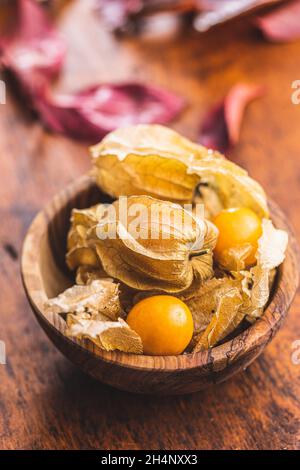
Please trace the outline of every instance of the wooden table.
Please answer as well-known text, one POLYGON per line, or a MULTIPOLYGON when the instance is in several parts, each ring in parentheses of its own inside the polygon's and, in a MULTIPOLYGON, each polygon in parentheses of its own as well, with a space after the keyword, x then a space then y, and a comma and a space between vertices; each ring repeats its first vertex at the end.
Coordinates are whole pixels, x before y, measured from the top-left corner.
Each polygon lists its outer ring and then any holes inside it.
MULTIPOLYGON (((296 299, 285 324, 262 356, 244 372, 223 385, 190 396, 166 397, 136 396, 115 390, 89 379, 68 362, 51 344, 38 325, 25 298, 19 274, 19 260, 23 237, 35 214, 58 190, 91 167, 85 146, 56 135, 51 135, 23 109, 8 89, 7 104, 0 106, 0 287, 0 339, 6 343, 7 365, 0 365, 0 449, 300 449, 300 365, 294 365, 291 358, 293 341, 300 339, 300 295, 296 299)), ((299 78, 300 42, 281 45, 267 44, 250 26, 234 23, 202 36, 194 34, 162 44, 126 40, 118 41, 105 30, 99 19, 90 8, 91 1, 72 1, 58 18, 60 28, 67 37, 69 52, 64 73, 59 85, 61 90, 70 90, 92 82, 131 79, 147 80, 167 87, 187 97, 190 106, 173 125, 189 138, 196 138, 201 119, 208 106, 224 95, 231 85, 239 81, 246 81, 265 84, 269 94, 251 105, 246 115, 239 144, 231 155, 232 159, 245 167, 267 190, 269 195, 284 208, 296 230, 300 235, 300 175, 299 152, 300 107, 291 103, 291 82, 299 78)))

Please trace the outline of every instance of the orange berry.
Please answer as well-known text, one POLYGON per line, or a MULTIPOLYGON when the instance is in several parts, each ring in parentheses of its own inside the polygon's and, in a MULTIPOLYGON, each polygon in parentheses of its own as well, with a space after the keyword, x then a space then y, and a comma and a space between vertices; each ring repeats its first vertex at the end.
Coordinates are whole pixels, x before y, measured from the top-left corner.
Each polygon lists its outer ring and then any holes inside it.
POLYGON ((134 331, 139 334, 142 340, 144 353, 150 355, 177 355, 182 353, 188 345, 192 338, 193 332, 193 317, 187 305, 179 299, 170 295, 158 295, 144 299, 136 304, 131 310, 127 318, 127 322, 134 331))
POLYGON ((219 230, 219 237, 214 252, 216 260, 220 257, 223 251, 232 248, 241 246, 247 243, 252 245, 252 250, 246 261, 246 265, 249 266, 256 262, 255 254, 257 250, 257 243, 262 233, 261 219, 251 209, 245 208, 232 208, 223 210, 214 218, 213 222, 219 230))

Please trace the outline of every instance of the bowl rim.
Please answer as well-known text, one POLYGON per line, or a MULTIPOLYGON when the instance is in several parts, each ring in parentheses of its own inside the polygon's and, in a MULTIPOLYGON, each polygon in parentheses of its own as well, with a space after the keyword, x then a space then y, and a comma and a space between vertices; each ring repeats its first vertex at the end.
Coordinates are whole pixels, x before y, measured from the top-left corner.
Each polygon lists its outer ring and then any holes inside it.
POLYGON ((45 315, 43 304, 47 298, 39 265, 39 255, 40 251, 36 249, 47 231, 49 222, 53 214, 53 208, 58 211, 73 197, 79 193, 90 189, 96 185, 90 175, 82 175, 55 195, 53 199, 36 215, 31 224, 24 239, 21 260, 21 275, 27 298, 38 320, 44 322, 67 342, 75 347, 83 349, 94 357, 105 362, 114 363, 120 366, 134 369, 149 370, 177 371, 205 366, 209 368, 213 361, 214 371, 219 364, 223 369, 225 363, 235 361, 242 355, 249 353, 260 345, 266 345, 272 338, 280 326, 287 313, 296 293, 299 282, 299 275, 300 255, 298 244, 292 228, 283 212, 272 200, 268 200, 272 219, 277 227, 286 230, 290 236, 285 260, 278 270, 277 281, 273 291, 271 299, 262 317, 234 338, 208 350, 194 353, 187 353, 175 356, 155 356, 131 354, 118 351, 103 351, 88 340, 80 340, 64 336, 65 324, 63 319, 56 314, 45 315))

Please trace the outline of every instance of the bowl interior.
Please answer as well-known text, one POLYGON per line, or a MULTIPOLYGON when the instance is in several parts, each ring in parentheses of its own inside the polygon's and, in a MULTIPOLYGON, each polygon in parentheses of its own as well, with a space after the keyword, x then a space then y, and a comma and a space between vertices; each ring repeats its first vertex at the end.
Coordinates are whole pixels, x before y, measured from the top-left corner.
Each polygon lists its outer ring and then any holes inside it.
MULTIPOLYGON (((24 245, 22 260, 22 274, 26 292, 36 314, 46 320, 56 329, 58 333, 63 335, 65 325, 63 320, 53 316, 46 316, 43 305, 46 299, 56 296, 74 283, 74 277, 65 264, 66 241, 70 223, 70 216, 73 208, 86 208, 100 202, 111 202, 110 198, 101 191, 88 176, 84 176, 69 186, 55 197, 51 203, 37 216, 29 230, 24 245)), ((230 354, 245 354, 260 343, 265 343, 273 336, 287 312, 298 285, 298 246, 284 216, 277 206, 271 203, 272 218, 276 226, 289 231, 290 237, 288 251, 285 261, 278 271, 276 281, 269 304, 262 318, 253 325, 238 334, 233 338, 207 352, 177 356, 154 357, 102 351, 87 340, 64 339, 87 349, 97 356, 101 356, 104 360, 121 363, 131 367, 159 368, 163 367, 173 369, 199 366, 210 362, 213 354, 215 361, 220 360, 223 364, 230 354)))
POLYGON ((67 288, 74 284, 74 274, 70 272, 65 262, 65 258, 67 247, 67 236, 70 225, 71 212, 73 208, 84 209, 100 202, 110 202, 111 200, 108 196, 101 192, 96 185, 91 184, 87 186, 85 185, 68 199, 68 196, 55 198, 53 202, 45 211, 46 218, 48 223, 43 237, 41 241, 39 265, 46 295, 49 298, 56 296, 67 288))

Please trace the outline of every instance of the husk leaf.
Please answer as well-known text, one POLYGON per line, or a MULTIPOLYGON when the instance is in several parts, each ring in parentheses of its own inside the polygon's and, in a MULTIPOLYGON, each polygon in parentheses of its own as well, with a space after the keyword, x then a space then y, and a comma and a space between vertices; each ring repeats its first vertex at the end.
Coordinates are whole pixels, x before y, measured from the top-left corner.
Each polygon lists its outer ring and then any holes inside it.
POLYGON ((116 319, 122 314, 122 310, 119 299, 119 292, 118 285, 110 280, 101 279, 103 280, 95 280, 87 285, 74 285, 73 287, 69 288, 55 298, 49 299, 45 304, 46 312, 49 312, 57 314, 79 314, 86 313, 90 315, 96 315, 100 314, 112 319, 116 319))
POLYGON ((77 339, 87 338, 90 340, 100 348, 109 351, 117 350, 128 353, 140 354, 143 352, 142 341, 138 334, 131 330, 127 323, 120 318, 116 321, 105 321, 100 317, 88 318, 86 314, 82 315, 72 315, 72 314, 67 317, 67 327, 66 335, 77 339))
POLYGON ((192 201, 198 183, 208 184, 215 193, 223 208, 241 206, 252 208, 261 217, 268 217, 269 213, 265 194, 260 185, 248 176, 247 172, 223 157, 217 152, 207 149, 200 145, 191 142, 172 130, 158 125, 141 125, 119 129, 107 135, 101 143, 91 148, 91 152, 96 180, 101 189, 112 196, 145 194, 162 199, 183 203, 192 201))

